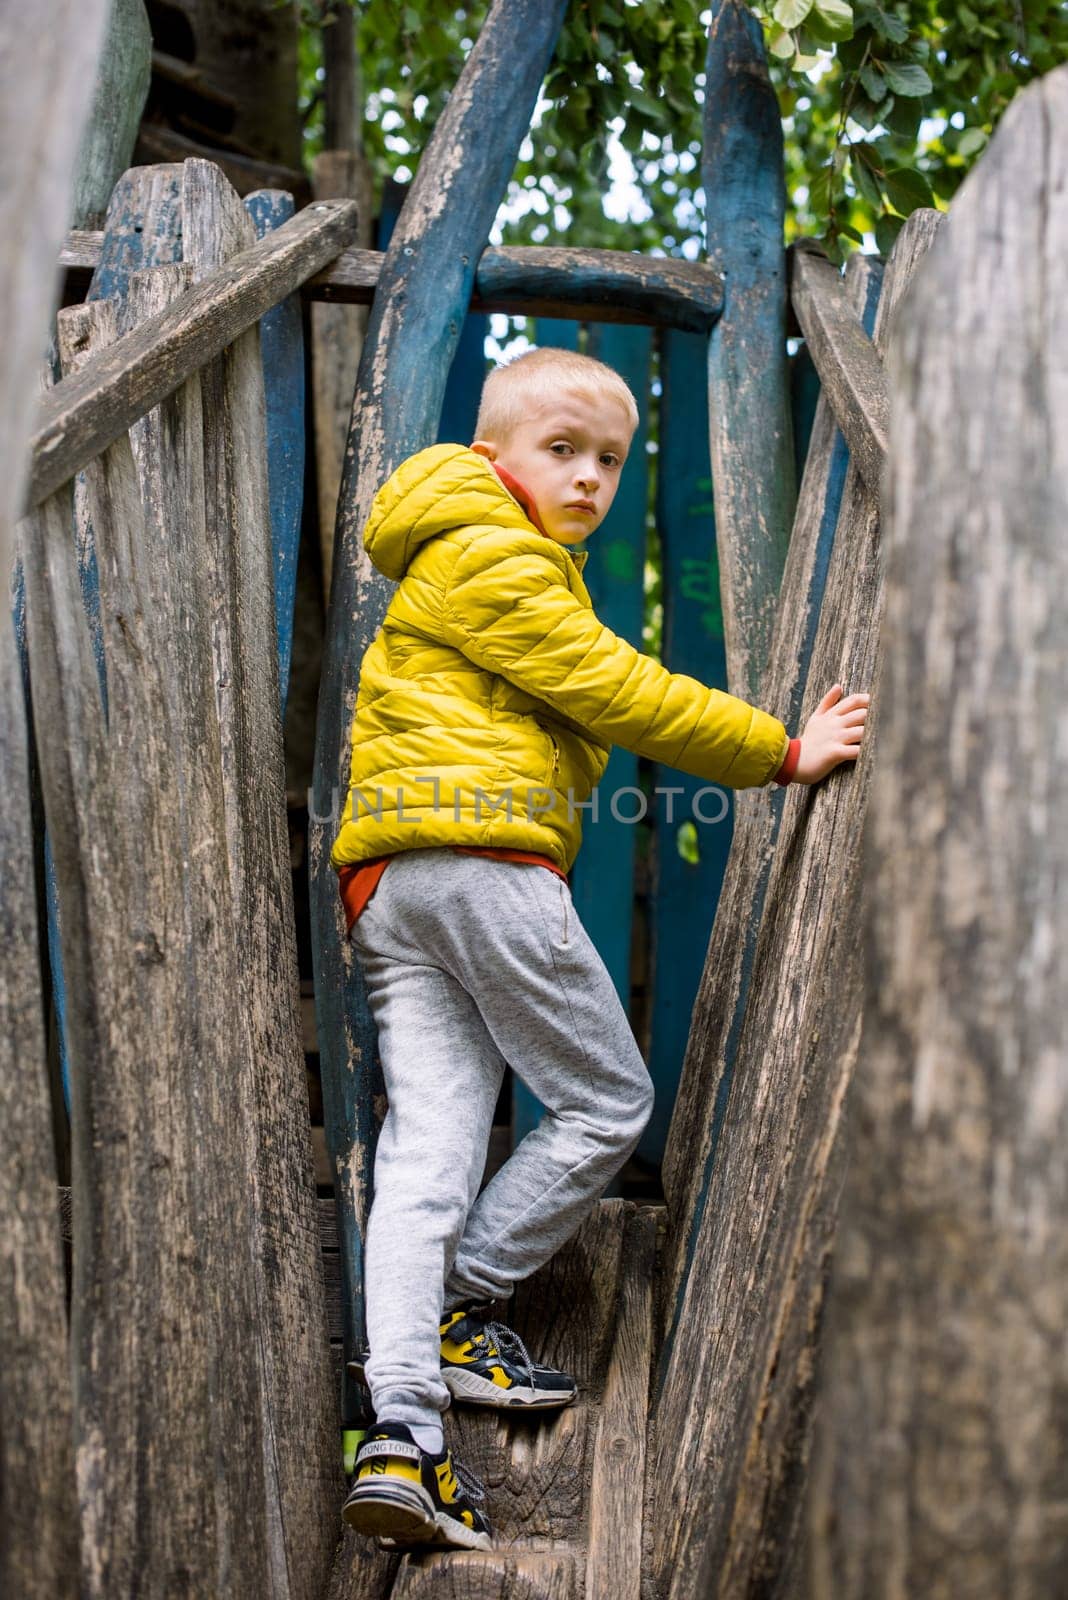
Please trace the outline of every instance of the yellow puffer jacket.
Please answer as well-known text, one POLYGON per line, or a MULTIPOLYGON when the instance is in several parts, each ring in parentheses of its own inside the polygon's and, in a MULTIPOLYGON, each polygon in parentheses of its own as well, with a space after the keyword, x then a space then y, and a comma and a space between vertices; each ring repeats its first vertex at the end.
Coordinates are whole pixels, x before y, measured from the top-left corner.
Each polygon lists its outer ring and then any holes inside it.
POLYGON ((331 857, 334 867, 414 848, 460 844, 535 851, 569 870, 581 841, 581 810, 604 771, 612 743, 709 781, 739 788, 768 784, 785 759, 789 741, 783 723, 736 698, 666 669, 599 623, 579 571, 585 559, 538 532, 482 456, 454 444, 422 450, 399 467, 377 495, 363 538, 372 563, 398 584, 381 629, 364 656, 352 732, 351 785, 331 857))

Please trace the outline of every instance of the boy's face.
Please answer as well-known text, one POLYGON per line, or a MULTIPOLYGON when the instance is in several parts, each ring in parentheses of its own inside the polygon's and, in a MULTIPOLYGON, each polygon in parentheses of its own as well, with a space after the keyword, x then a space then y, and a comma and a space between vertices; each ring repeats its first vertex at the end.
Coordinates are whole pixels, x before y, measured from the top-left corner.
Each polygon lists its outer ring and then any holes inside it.
POLYGON ((471 447, 515 476, 533 497, 546 532, 555 541, 568 546, 585 540, 603 521, 615 496, 633 432, 623 404, 613 396, 578 394, 562 389, 557 397, 532 401, 528 416, 504 442, 477 439, 471 447))

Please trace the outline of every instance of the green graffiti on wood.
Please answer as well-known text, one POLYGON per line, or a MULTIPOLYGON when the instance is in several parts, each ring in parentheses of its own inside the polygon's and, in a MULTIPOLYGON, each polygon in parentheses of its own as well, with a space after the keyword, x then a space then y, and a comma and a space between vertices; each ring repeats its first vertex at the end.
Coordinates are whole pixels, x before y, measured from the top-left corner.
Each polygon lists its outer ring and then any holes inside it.
POLYGON ((684 557, 681 562, 680 593, 683 599, 697 602, 703 606, 699 618, 701 627, 710 638, 722 640, 724 632, 717 556, 714 550, 709 557, 684 557))

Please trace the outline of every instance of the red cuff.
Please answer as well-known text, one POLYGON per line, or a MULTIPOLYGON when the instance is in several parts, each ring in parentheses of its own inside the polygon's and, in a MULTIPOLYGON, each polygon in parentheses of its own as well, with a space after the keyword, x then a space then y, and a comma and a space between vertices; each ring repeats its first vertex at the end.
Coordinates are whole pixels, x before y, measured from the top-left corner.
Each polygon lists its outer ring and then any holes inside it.
POLYGON ((775 776, 774 781, 785 786, 790 782, 800 759, 801 747, 801 741, 800 736, 790 739, 786 756, 779 770, 775 776))

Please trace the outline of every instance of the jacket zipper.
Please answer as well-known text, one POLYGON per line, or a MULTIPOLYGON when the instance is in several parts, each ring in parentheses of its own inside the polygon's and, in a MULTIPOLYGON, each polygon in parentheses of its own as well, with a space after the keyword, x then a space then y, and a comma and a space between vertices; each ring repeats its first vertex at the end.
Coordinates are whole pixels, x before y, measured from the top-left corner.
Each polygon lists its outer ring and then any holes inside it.
POLYGON ((546 783, 555 787, 555 780, 559 769, 560 757, 559 748, 555 739, 551 734, 549 735, 552 746, 552 758, 546 783))

